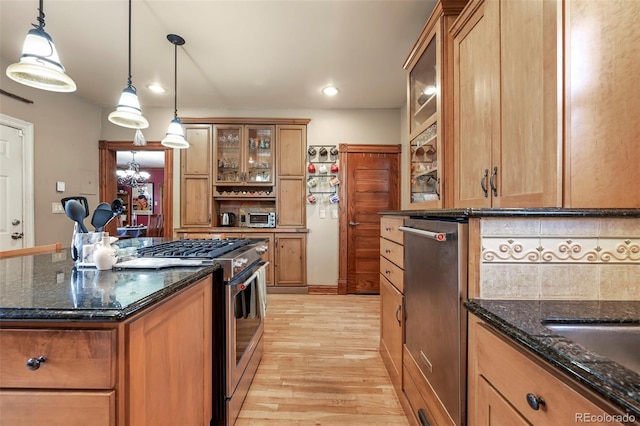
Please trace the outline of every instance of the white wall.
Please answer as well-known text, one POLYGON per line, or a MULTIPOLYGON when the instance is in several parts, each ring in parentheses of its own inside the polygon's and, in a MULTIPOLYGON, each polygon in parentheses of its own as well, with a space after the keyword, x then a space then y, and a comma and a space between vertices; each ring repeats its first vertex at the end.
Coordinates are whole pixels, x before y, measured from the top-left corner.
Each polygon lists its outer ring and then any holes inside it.
MULTIPOLYGON (((337 145, 341 143, 358 144, 400 144, 403 139, 401 135, 401 128, 405 120, 405 114, 399 109, 320 110, 198 110, 180 109, 178 114, 182 117, 266 117, 308 118, 312 121, 308 124, 307 139, 308 145, 337 145)), ((307 205, 307 226, 309 230, 307 251, 308 267, 308 284, 336 286, 338 277, 338 246, 339 232, 337 219, 332 219, 331 210, 338 209, 337 205, 327 205, 307 205), (319 211, 323 207, 326 211, 326 219, 319 219, 319 211)), ((144 132, 147 141, 162 140, 174 111, 167 109, 145 109, 144 114, 151 124, 144 132)), ((108 140, 131 140, 134 132, 108 123, 107 116, 110 111, 104 110, 103 115, 103 127, 101 139, 108 140)), ((179 214, 179 161, 177 156, 174 162, 175 169, 174 184, 175 195, 174 206, 174 227, 178 226, 179 214)))
MULTIPOLYGON (((45 244, 59 241, 68 247, 72 230, 72 223, 64 214, 51 214, 51 204, 68 195, 86 195, 92 207, 103 201, 98 199, 98 140, 124 141, 133 139, 134 131, 110 124, 107 118, 112 109, 95 106, 76 95, 42 91, 18 84, 7 78, 3 73, 0 80, 3 89, 34 101, 33 105, 27 104, 4 96, 0 97, 0 113, 34 124, 35 136, 35 177, 35 244, 45 244), (55 181, 65 181, 67 190, 61 194, 55 191, 55 181)), ((197 109, 180 108, 179 115, 183 117, 279 117, 312 119, 308 126, 307 141, 309 145, 368 144, 401 144, 405 117, 401 109, 319 110, 255 110, 197 109)), ((337 285, 338 269, 338 220, 331 218, 331 210, 338 206, 327 207, 327 219, 319 219, 317 204, 307 211, 308 238, 308 284, 313 285, 337 285)), ((173 109, 156 109, 144 108, 144 114, 151 124, 143 133, 148 141, 161 141, 173 116, 173 109)), ((179 216, 179 152, 176 150, 174 185, 175 190, 174 217, 177 223, 179 216)), ((3 63, 0 68, 4 69, 9 64, 3 63)))
MULTIPOLYGON (((74 94, 49 92, 28 87, 12 81, 2 72, 0 78, 0 85, 3 90, 33 101, 32 105, 6 96, 0 96, 0 113, 34 124, 34 240, 36 245, 58 242, 69 247, 74 223, 64 214, 52 214, 52 202, 59 202, 62 197, 84 194, 88 199, 90 207, 98 205, 98 141, 100 136, 101 118, 101 108, 91 104, 74 94), (56 192, 56 181, 66 182, 66 191, 61 193, 56 192)), ((4 70, 10 64, 1 60, 0 69, 4 70)))

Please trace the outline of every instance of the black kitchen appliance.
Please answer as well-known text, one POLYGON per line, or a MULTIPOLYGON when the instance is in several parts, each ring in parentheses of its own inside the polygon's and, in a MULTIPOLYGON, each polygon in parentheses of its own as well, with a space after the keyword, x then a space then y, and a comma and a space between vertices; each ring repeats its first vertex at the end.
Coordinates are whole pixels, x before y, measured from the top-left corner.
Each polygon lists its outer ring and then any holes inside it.
POLYGON ((137 261, 143 262, 150 261, 174 265, 183 262, 217 263, 222 265, 224 285, 214 285, 212 292, 213 303, 212 318, 213 349, 212 354, 212 426, 232 426, 236 420, 263 354, 264 313, 266 308, 266 284, 265 269, 268 264, 261 259, 268 247, 264 239, 182 239, 139 248, 137 261))

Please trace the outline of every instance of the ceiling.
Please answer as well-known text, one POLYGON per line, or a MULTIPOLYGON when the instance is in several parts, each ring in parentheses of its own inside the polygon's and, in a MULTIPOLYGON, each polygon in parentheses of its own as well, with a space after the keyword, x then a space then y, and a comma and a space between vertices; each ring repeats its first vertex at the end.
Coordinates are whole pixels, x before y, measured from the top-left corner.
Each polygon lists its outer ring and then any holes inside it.
MULTIPOLYGON (((399 108, 406 103, 406 74, 402 67, 437 0, 178 0, 132 0, 132 80, 143 108, 174 108, 174 46, 165 37, 172 32, 183 37, 187 43, 178 49, 178 114, 181 108, 250 109, 318 109, 399 108), (320 90, 329 83, 335 85, 341 91, 336 97, 325 97, 320 90), (151 83, 159 83, 168 89, 164 95, 153 94, 145 87, 151 83)), ((128 0, 48 0, 44 2, 45 30, 54 40, 63 65, 79 87, 76 94, 97 105, 107 108, 114 106, 127 83, 128 65, 128 0)), ((0 56, 7 65, 18 60, 26 33, 37 20, 39 2, 35 0, 0 0, 0 56)), ((142 164, 143 154, 135 158, 142 164)))
MULTIPOLYGON (((406 94, 403 64, 435 4, 435 0, 227 0, 132 0, 132 78, 143 107, 174 108, 174 46, 165 37, 171 33, 180 34, 187 43, 178 49, 178 107, 235 109, 253 108, 257 109, 396 108, 404 105, 406 94), (338 96, 330 98, 321 95, 320 88, 331 83, 341 89, 338 96), (169 90, 163 95, 152 94, 145 86, 158 81, 169 90)), ((127 82, 128 66, 128 2, 123 0, 48 0, 44 2, 45 29, 54 41, 63 64, 78 86, 78 94, 95 104, 106 107, 114 106, 127 82)), ((0 0, 0 54, 9 64, 18 60, 25 35, 38 16, 38 0, 0 0)))

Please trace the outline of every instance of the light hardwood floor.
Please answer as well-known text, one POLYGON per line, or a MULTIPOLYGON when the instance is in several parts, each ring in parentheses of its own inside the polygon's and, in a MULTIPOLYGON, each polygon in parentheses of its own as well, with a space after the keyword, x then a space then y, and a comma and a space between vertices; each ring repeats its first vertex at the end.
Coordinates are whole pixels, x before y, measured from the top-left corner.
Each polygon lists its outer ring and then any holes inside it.
POLYGON ((352 425, 409 425, 390 381, 379 353, 379 296, 269 294, 265 328, 265 352, 235 426, 262 425, 325 425, 329 426, 352 425))

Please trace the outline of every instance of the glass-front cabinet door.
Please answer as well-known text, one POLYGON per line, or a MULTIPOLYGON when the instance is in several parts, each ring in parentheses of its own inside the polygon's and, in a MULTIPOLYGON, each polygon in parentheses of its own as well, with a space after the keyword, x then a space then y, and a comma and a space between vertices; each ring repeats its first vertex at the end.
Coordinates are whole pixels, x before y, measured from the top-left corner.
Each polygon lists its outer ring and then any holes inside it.
POLYGON ((216 125, 214 135, 215 151, 215 182, 230 185, 242 183, 242 158, 243 136, 243 126, 230 126, 216 125))
POLYGON ((246 152, 245 161, 245 180, 247 184, 253 185, 257 184, 264 185, 273 185, 274 178, 273 167, 273 138, 275 130, 272 126, 247 126, 246 131, 247 137, 245 143, 246 152))
POLYGON ((273 139, 275 131, 274 126, 251 126, 215 125, 215 160, 216 169, 215 184, 220 185, 247 185, 268 186, 273 185, 273 139))
POLYGON ((439 89, 437 67, 437 58, 436 54, 437 46, 436 34, 434 33, 426 48, 417 61, 415 65, 409 73, 410 103, 411 126, 410 131, 412 134, 422 127, 424 123, 431 119, 436 119, 434 117, 438 110, 438 101, 439 89))
POLYGON ((434 122, 410 142, 410 152, 411 158, 410 163, 411 175, 410 192, 411 196, 410 203, 418 203, 435 201, 436 202, 440 200, 440 174, 438 171, 438 148, 437 123, 434 122))
POLYGON ((410 168, 408 201, 412 208, 421 207, 438 208, 442 207, 442 194, 441 187, 443 179, 440 171, 442 166, 442 150, 440 122, 441 110, 441 90, 439 50, 440 31, 437 25, 431 31, 424 33, 414 48, 414 54, 405 67, 408 72, 408 96, 409 146, 409 168, 410 168))

